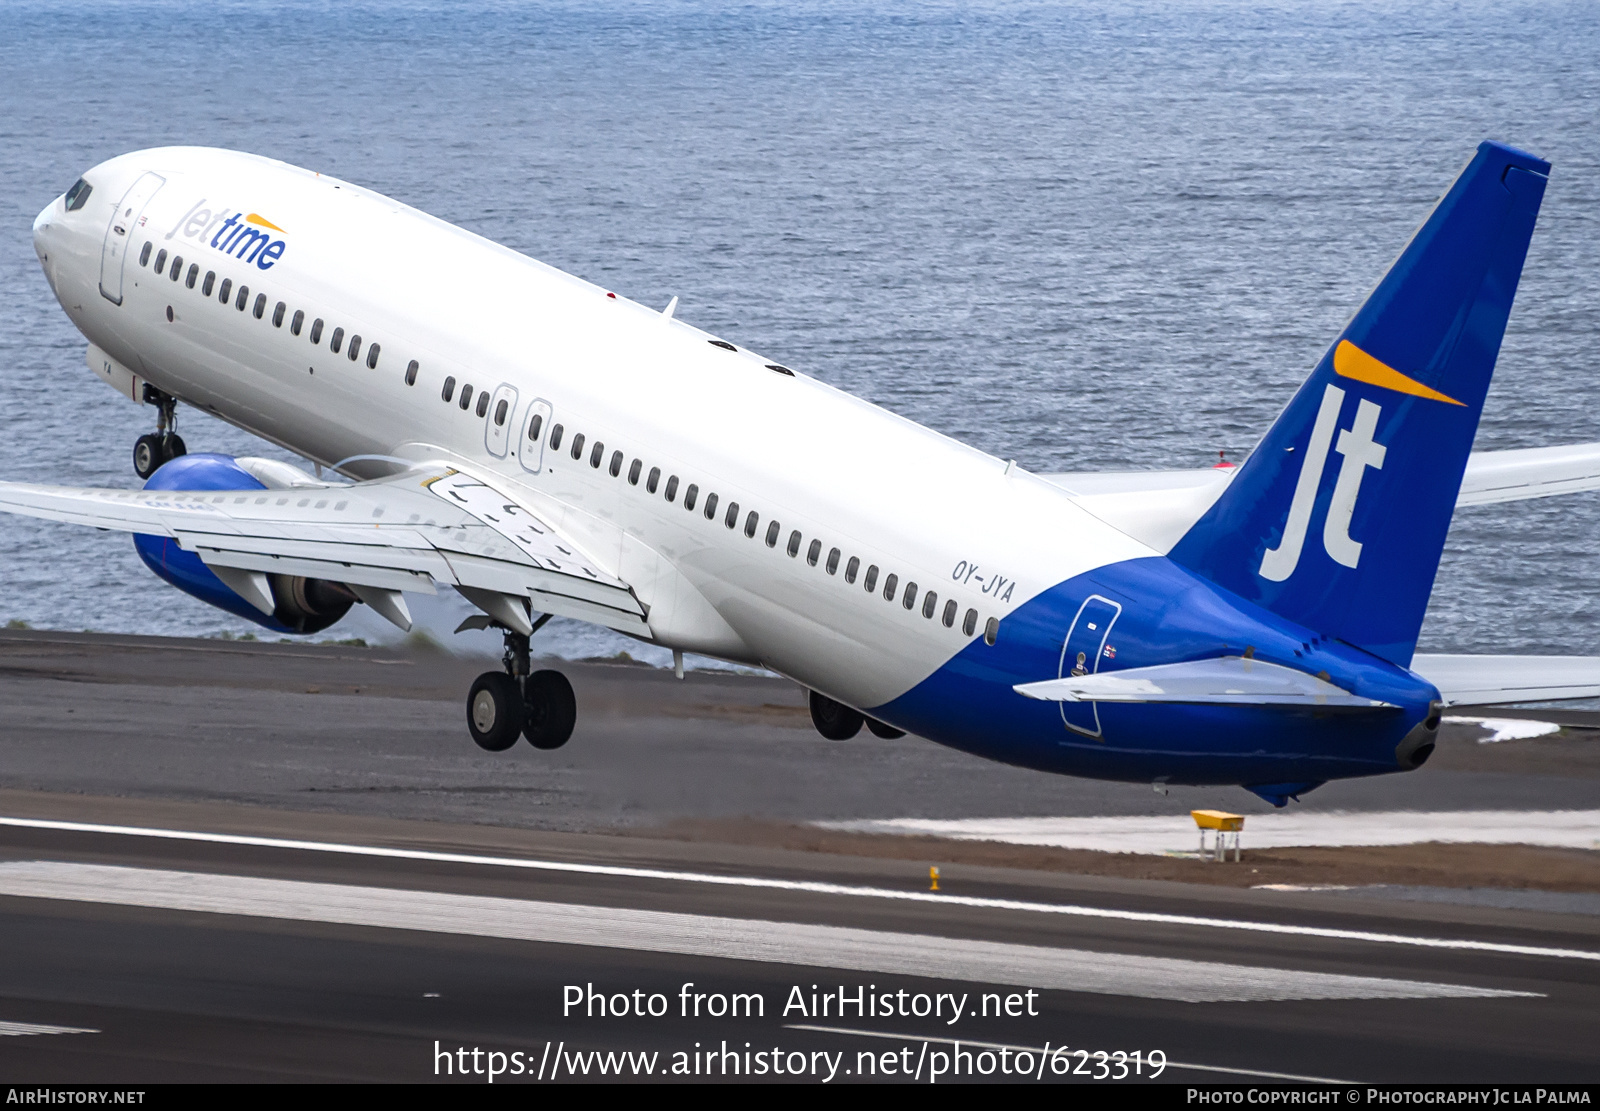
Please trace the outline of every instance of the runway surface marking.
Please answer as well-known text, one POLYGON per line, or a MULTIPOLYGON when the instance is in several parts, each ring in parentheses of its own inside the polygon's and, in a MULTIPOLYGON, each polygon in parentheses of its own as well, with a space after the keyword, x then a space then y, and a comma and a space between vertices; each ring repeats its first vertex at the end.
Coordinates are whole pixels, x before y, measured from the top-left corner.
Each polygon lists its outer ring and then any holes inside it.
POLYGON ((0 1021, 0 1036, 62 1035, 67 1034, 93 1034, 100 1033, 98 1029, 80 1028, 43 1024, 4 1021, 0 1021))
MULTIPOLYGON (((1505 810, 1465 811, 1305 812, 1248 815, 1241 840, 1250 848, 1381 846, 1434 842, 1489 844, 1520 844, 1583 849, 1600 849, 1600 810, 1523 811, 1505 810)), ((1153 855, 1196 849, 1198 831, 1189 815, 1172 816, 1043 817, 942 820, 907 818, 815 822, 816 827, 860 833, 922 836, 1153 855)))
MULTIPOLYGON (((1018 1045, 927 1035, 905 1034, 808 1024, 784 1024, 787 1029, 885 1039, 907 1042, 927 1042, 974 1048, 1002 1049, 1039 1055, 1066 1054, 1069 1050, 1067 1046, 1053 1047, 1048 1044, 1043 1047, 1018 1045)), ((1168 1060, 1164 1066, 1165 1070, 1181 1070, 1245 1076, 1294 1082, 1345 1085, 1359 1082, 1322 1077, 1269 1071, 1184 1063, 1168 1060)), ((1078 1050, 1070 1050, 1075 1061, 1078 1050)))
POLYGON ((0 817, 0 827, 9 826, 327 853, 367 857, 513 868, 560 873, 643 879, 901 901, 935 903, 991 909, 1233 930, 1528 956, 1600 961, 1600 952, 1463 939, 1441 938, 1154 912, 858 886, 833 883, 544 860, 202 832, 47 820, 0 817))
POLYGON ((0 863, 0 895, 433 932, 674 954, 1190 1002, 1338 999, 1500 998, 1530 994, 1461 985, 1279 969, 848 928, 434 892, 53 861, 0 863))
POLYGON ((1479 744, 1494 743, 1510 740, 1529 739, 1558 733, 1562 727, 1557 723, 1531 720, 1464 716, 1446 716, 1442 719, 1445 723, 1458 724, 1473 724, 1491 732, 1490 736, 1479 738, 1479 744))

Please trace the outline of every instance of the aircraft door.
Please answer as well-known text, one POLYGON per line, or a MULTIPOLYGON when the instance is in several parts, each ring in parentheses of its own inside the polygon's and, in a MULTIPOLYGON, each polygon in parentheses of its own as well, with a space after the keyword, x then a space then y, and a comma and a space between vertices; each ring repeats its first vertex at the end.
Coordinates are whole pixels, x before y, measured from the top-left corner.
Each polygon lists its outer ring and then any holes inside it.
POLYGON ((536 398, 531 402, 519 442, 518 457, 524 469, 537 474, 541 470, 544 445, 551 423, 552 409, 549 402, 536 398))
POLYGON ((123 298, 123 268, 146 204, 166 180, 153 172, 147 172, 139 177, 126 193, 112 213, 103 244, 99 288, 103 296, 114 304, 121 305, 123 298))
POLYGON ((506 456, 513 427, 513 420, 516 412, 518 395, 515 388, 507 384, 501 384, 494 392, 491 398, 486 419, 486 449, 493 457, 502 458, 506 456))
MULTIPOLYGON (((1064 644, 1057 677, 1096 673, 1107 650, 1110 633, 1122 607, 1117 603, 1098 595, 1091 595, 1081 606, 1064 644)), ((1101 731, 1097 702, 1061 702, 1059 706, 1064 723, 1068 728, 1092 737, 1100 737, 1101 731)))

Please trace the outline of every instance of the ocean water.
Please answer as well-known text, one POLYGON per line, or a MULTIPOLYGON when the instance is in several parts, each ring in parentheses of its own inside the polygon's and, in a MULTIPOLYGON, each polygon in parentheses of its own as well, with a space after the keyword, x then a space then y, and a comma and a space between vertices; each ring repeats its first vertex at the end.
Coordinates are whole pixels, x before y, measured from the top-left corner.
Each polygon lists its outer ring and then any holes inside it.
MULTIPOLYGON (((1246 453, 1482 138, 1500 138, 1550 158, 1555 167, 1478 440, 1485 449, 1597 440, 1595 351, 1600 329, 1600 12, 1592 2, 1380 2, 786 3, 314 3, 9 0, 0 7, 0 371, 7 385, 0 476, 23 480, 132 487, 130 445, 154 420, 88 374, 81 339, 54 302, 30 248, 31 217, 91 164, 134 148, 185 142, 251 150, 362 183, 651 305, 679 296, 681 317, 1035 471, 1197 466, 1246 453)), ((1428 650, 1600 653, 1600 494, 1461 511, 1450 538, 1422 641, 1428 650)), ((253 628, 164 586, 141 566, 127 537, 8 517, 0 522, 0 618, 50 628, 198 635, 239 635, 253 628)), ((556 621, 540 637, 548 654, 665 656, 612 634, 556 621)), ((230 426, 188 411, 180 424, 191 450, 282 455, 230 426)), ((464 607, 446 598, 422 612, 442 640, 464 607)), ((366 615, 324 635, 382 637, 388 627, 366 615)))

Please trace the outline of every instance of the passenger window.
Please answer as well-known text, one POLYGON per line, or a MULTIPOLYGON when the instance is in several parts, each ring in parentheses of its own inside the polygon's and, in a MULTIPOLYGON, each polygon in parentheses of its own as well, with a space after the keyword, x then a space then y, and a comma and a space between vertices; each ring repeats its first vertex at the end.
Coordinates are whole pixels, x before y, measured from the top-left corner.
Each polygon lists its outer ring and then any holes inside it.
POLYGON ((342 345, 345 330, 341 327, 336 327, 333 332, 330 338, 329 350, 333 353, 339 353, 342 345))
POLYGON ((878 565, 870 565, 867 570, 863 583, 865 592, 871 593, 875 591, 879 572, 878 565))
MULTIPOLYGON (((324 322, 319 318, 313 321, 309 337, 310 342, 315 346, 320 343, 324 322)), ((452 377, 451 382, 455 380, 452 377)))
POLYGON ((305 315, 303 310, 296 310, 291 320, 290 329, 292 335, 296 336, 300 335, 304 323, 305 315))
POLYGON ((914 607, 918 588, 916 583, 907 583, 902 599, 902 603, 905 609, 910 610, 914 607))
POLYGON ((360 335, 352 335, 348 350, 348 359, 353 362, 358 359, 362 341, 360 335))
POLYGON ((502 399, 496 407, 494 422, 496 426, 504 426, 508 415, 509 403, 506 399, 502 399))
POLYGON ((636 458, 632 463, 629 470, 628 479, 629 484, 637 487, 642 469, 642 461, 636 458))
POLYGON ((286 304, 281 301, 275 305, 272 319, 272 323, 275 328, 281 328, 286 311, 286 304))
POLYGON ((929 591, 925 597, 922 611, 922 615, 928 619, 932 618, 936 609, 937 599, 937 593, 933 591, 929 591))
MULTIPOLYGON (((535 412, 530 419, 528 430, 528 437, 531 442, 537 442, 541 432, 543 419, 542 414, 535 412)), ((416 364, 414 360, 412 366, 414 371, 416 364)))
POLYGON ((840 549, 836 548, 832 548, 829 553, 825 568, 826 572, 830 575, 836 574, 838 568, 841 555, 840 549))
POLYGON ((208 271, 202 284, 202 295, 206 297, 210 296, 212 292, 216 275, 214 271, 208 271))
POLYGON ((138 263, 142 267, 148 266, 152 250, 153 243, 147 241, 142 248, 138 263))
MULTIPOLYGON (((219 302, 225 305, 230 299, 232 288, 232 284, 231 279, 224 278, 219 289, 219 302)), ((210 280, 210 276, 208 275, 208 284, 210 280)))
POLYGON ((892 602, 895 598, 898 581, 897 575, 891 573, 886 577, 883 594, 884 599, 892 602))
POLYGON ((249 289, 247 286, 239 285, 235 301, 235 306, 238 311, 244 311, 249 299, 249 289))
POLYGON ((719 497, 715 492, 707 494, 704 515, 707 520, 712 520, 715 516, 719 497))
POLYGON ((170 280, 174 282, 178 281, 182 273, 183 267, 183 261, 181 256, 175 256, 172 261, 169 273, 170 280))
POLYGON ((664 493, 665 500, 669 503, 674 501, 679 483, 678 477, 674 475, 669 477, 664 493))
POLYGON ((698 494, 698 487, 694 484, 690 484, 686 490, 683 503, 686 510, 692 511, 695 507, 698 494))
MULTIPOLYGON (((414 359, 409 362, 405 376, 405 382, 407 386, 414 386, 419 369, 419 362, 414 359)), ((530 438, 537 440, 539 426, 542 421, 542 417, 536 414, 534 418, 534 422, 530 429, 530 438)), ((376 347, 373 352, 368 358, 375 362, 376 347)))
POLYGON ((444 381, 441 393, 441 399, 447 403, 451 401, 455 390, 456 380, 453 376, 448 376, 444 381))
POLYGON ((479 398, 476 409, 476 414, 480 419, 486 416, 491 399, 491 395, 486 391, 481 391, 478 396, 479 398))
POLYGON ((153 268, 156 273, 161 273, 164 269, 168 253, 166 249, 162 249, 157 254, 155 263, 153 268))
POLYGON ((575 435, 571 449, 571 457, 575 460, 581 460, 585 438, 584 434, 579 433, 575 435))
POLYGON ((987 620, 984 637, 986 645, 992 646, 996 643, 999 626, 999 618, 992 617, 987 620))
POLYGON ((559 449, 562 441, 564 429, 563 425, 558 423, 553 426, 549 443, 549 447, 553 450, 559 449))
POLYGON ((660 469, 657 467, 652 467, 646 479, 646 488, 648 493, 653 494, 656 492, 660 476, 660 469))
POLYGON ((262 319, 267 302, 267 297, 263 294, 258 294, 253 307, 253 316, 257 319, 262 319))
POLYGON ((781 531, 780 525, 776 520, 769 523, 765 540, 766 545, 770 548, 774 548, 781 531))
POLYGON ((618 477, 621 471, 621 467, 623 460, 623 454, 619 451, 615 451, 612 456, 609 467, 609 472, 612 477, 618 477))
POLYGON ((469 409, 474 392, 474 387, 469 384, 463 384, 458 403, 459 408, 464 412, 469 409))
POLYGON ((856 581, 860 565, 860 561, 858 557, 851 557, 847 564, 844 576, 844 580, 848 583, 852 584, 856 581))
POLYGON ((787 544, 787 554, 792 558, 797 557, 802 541, 802 533, 798 530, 792 531, 787 544))
POLYGON ((185 283, 186 288, 194 290, 199 273, 198 264, 191 264, 187 273, 185 283))
POLYGON ((963 620, 962 629, 965 636, 970 637, 974 635, 976 628, 977 617, 978 615, 976 609, 968 609, 963 620))
POLYGON ((758 528, 759 516, 755 511, 751 511, 747 517, 744 531, 747 538, 754 538, 758 528))
POLYGON ((599 469, 604 453, 604 446, 603 442, 596 441, 593 445, 591 453, 590 462, 591 467, 595 469, 599 469))
POLYGON ((956 601, 952 599, 947 601, 942 617, 942 621, 945 627, 953 627, 958 609, 958 605, 956 601))
POLYGON ((377 368, 378 360, 381 348, 379 344, 374 344, 369 347, 366 363, 369 369, 374 370, 377 368))
POLYGON ((820 540, 813 540, 808 549, 806 560, 809 566, 816 566, 819 560, 821 552, 821 544, 820 540))
POLYGON ((730 502, 725 517, 725 527, 731 530, 737 525, 739 514, 739 504, 736 502, 730 502))

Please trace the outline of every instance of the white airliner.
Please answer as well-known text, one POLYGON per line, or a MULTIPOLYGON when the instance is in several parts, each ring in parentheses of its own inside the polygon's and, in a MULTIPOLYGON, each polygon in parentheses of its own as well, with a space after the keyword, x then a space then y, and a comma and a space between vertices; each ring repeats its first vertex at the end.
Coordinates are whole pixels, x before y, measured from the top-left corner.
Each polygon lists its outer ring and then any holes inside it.
POLYGON ((547 266, 352 183, 248 154, 190 147, 136 151, 94 167, 34 221, 35 250, 58 301, 88 340, 88 367, 132 401, 155 406, 158 427, 134 448, 143 491, 0 484, 0 509, 135 534, 146 563, 177 587, 278 630, 316 632, 360 602, 408 629, 407 593, 457 589, 506 637, 505 671, 481 675, 468 698, 468 728, 484 749, 564 744, 576 717, 570 684, 556 671, 529 672, 529 640, 550 614, 590 621, 666 647, 771 668, 810 689, 813 720, 826 737, 907 732, 1030 768, 1128 781, 1244 784, 1277 804, 1328 779, 1416 768, 1431 751, 1442 705, 1600 694, 1594 660, 1414 656, 1415 642, 1453 506, 1600 488, 1600 445, 1471 455, 1471 442, 1549 167, 1533 156, 1486 142, 1255 452, 1240 468, 1105 475, 1033 475, 679 320, 547 266), (178 401, 203 410, 302 456, 336 481, 263 459, 186 454, 174 428, 178 401))

